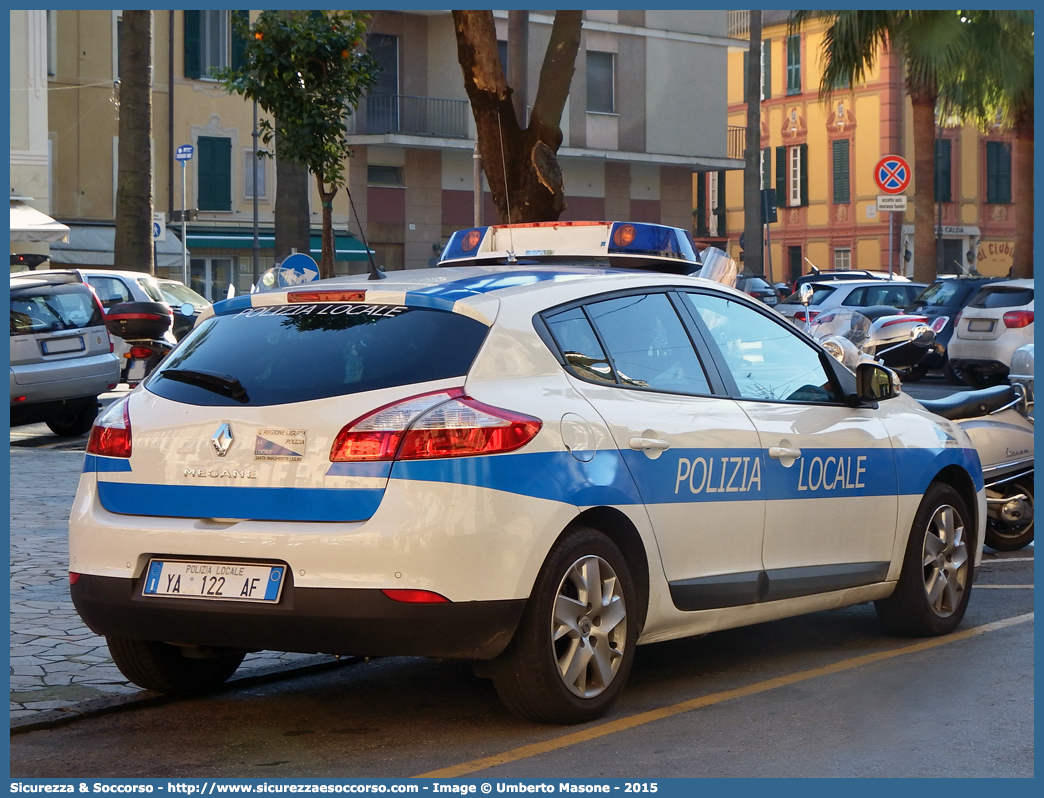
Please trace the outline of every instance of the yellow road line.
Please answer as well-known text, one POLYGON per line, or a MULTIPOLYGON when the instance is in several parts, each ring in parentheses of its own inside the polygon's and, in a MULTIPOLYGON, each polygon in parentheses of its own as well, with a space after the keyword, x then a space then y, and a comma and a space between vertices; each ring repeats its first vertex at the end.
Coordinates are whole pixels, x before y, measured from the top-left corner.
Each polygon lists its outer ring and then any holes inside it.
POLYGON ((830 675, 861 667, 904 655, 916 653, 1003 629, 1033 620, 1035 615, 1031 612, 907 646, 848 659, 823 667, 771 679, 743 687, 704 696, 606 723, 595 727, 563 735, 553 739, 516 748, 494 755, 422 774, 417 778, 448 778, 464 776, 483 770, 569 747, 708 706, 795 684, 822 676, 830 675))
POLYGON ((1034 585, 1030 584, 993 585, 974 584, 974 590, 987 589, 1033 589, 1034 585))

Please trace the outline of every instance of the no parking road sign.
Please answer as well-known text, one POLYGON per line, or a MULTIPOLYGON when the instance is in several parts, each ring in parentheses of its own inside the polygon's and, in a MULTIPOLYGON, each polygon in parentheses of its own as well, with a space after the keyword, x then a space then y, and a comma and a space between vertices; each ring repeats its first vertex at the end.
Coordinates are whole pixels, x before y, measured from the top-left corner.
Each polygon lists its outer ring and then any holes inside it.
POLYGON ((874 178, 878 187, 883 193, 891 195, 903 193, 908 187, 912 177, 912 171, 907 161, 899 155, 887 155, 879 160, 874 170, 874 178))

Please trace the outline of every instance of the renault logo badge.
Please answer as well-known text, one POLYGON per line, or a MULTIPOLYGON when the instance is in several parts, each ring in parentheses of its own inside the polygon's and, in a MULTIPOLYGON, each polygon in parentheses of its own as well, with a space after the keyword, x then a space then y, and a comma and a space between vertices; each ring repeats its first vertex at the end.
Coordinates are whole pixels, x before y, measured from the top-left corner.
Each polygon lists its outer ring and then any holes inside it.
POLYGON ((210 440, 218 457, 224 457, 234 440, 234 436, 229 423, 222 423, 210 440))

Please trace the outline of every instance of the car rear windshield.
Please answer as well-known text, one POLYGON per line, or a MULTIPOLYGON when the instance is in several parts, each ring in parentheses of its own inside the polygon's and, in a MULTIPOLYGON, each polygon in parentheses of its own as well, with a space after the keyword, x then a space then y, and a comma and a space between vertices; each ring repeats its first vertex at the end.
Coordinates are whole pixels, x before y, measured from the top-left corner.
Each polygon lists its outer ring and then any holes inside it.
MULTIPOLYGON (((813 294, 809 304, 814 305, 820 304, 831 294, 836 290, 836 288, 818 285, 813 285, 813 294)), ((793 305, 802 303, 799 293, 795 293, 785 299, 781 304, 793 305)))
POLYGON ((981 290, 971 303, 971 307, 980 308, 993 308, 1016 307, 1026 305, 1033 301, 1034 293, 1032 288, 998 286, 989 286, 981 290))
POLYGON ((206 319, 189 334, 148 381, 147 390, 171 400, 198 405, 238 405, 262 406, 302 402, 466 375, 489 329, 481 322, 457 313, 425 308, 360 304, 318 304, 254 308, 206 319))
POLYGON ((37 286, 11 290, 10 335, 21 335, 45 333, 103 325, 104 321, 101 312, 88 288, 81 284, 37 286))

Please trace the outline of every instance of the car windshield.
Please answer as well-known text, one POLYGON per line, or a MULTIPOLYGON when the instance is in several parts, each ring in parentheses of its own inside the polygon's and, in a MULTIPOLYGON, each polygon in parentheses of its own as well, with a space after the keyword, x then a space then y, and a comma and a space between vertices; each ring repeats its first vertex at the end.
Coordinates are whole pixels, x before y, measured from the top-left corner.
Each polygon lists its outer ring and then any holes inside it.
MULTIPOLYGON (((814 305, 821 304, 829 295, 833 293, 836 289, 832 287, 820 285, 813 285, 813 293, 812 298, 809 304, 814 305)), ((798 304, 802 304, 800 294, 796 292, 790 296, 781 303, 791 305, 798 304)))
POLYGON ((160 282, 158 286, 163 295, 163 300, 169 304, 175 306, 179 306, 187 302, 192 304, 197 307, 205 307, 211 304, 208 300, 193 290, 181 283, 175 282, 160 282))
POLYGON ((67 284, 12 290, 10 302, 10 330, 12 336, 76 329, 104 324, 100 310, 94 301, 89 289, 79 284, 67 284))
POLYGON ((923 292, 914 299, 913 304, 922 307, 948 306, 960 291, 960 285, 954 280, 947 280, 930 284, 923 292))
POLYGON ((466 374, 489 329, 481 322, 458 313, 424 308, 362 304, 316 304, 249 308, 203 320, 182 342, 145 385, 149 391, 172 400, 197 405, 235 405, 238 399, 215 391, 194 377, 202 374, 208 381, 239 386, 251 406, 287 404, 450 378, 466 374))
POLYGON ((991 286, 982 289, 972 302, 970 307, 981 308, 992 308, 1015 307, 1026 305, 1033 301, 1033 289, 1013 286, 991 286))

